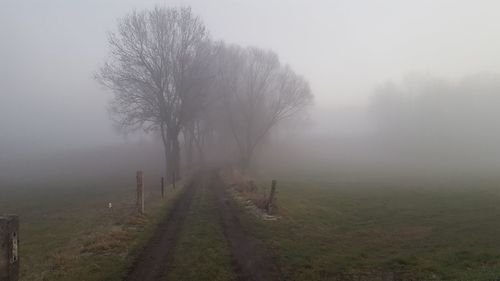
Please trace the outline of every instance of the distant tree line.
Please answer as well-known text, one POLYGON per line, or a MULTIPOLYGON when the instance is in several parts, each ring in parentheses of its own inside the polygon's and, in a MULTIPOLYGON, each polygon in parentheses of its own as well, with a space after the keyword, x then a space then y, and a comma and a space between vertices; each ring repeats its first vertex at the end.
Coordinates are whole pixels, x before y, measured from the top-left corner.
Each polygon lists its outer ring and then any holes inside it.
POLYGON ((312 95, 308 82, 289 67, 281 63, 276 53, 254 47, 243 47, 212 40, 202 20, 188 8, 155 7, 155 9, 132 13, 119 20, 117 31, 109 33, 110 56, 96 75, 96 79, 115 94, 110 107, 120 127, 126 130, 143 129, 147 131, 157 131, 163 140, 167 175, 180 174, 181 158, 186 166, 204 163, 206 152, 216 148, 231 156, 233 161, 244 171, 248 169, 256 151, 277 124, 304 109, 312 100, 312 95))
POLYGON ((427 75, 412 74, 408 76, 403 82, 398 84, 390 82, 378 87, 371 102, 371 111, 377 123, 380 136, 395 149, 399 148, 398 153, 404 152, 411 153, 427 158, 441 158, 445 157, 470 161, 477 158, 493 158, 498 161, 500 134, 497 129, 500 112, 498 108, 500 101, 500 77, 489 74, 485 74, 469 76, 458 81, 453 82, 427 75))

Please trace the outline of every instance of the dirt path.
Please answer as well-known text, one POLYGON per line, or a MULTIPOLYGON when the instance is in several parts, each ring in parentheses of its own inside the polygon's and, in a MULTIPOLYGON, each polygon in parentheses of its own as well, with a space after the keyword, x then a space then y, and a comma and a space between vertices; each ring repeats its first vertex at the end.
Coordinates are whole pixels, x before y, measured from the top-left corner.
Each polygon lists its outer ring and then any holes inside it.
MULTIPOLYGON (((238 281, 267 281, 282 280, 279 269, 275 266, 271 255, 266 249, 264 244, 247 230, 240 222, 241 209, 233 203, 226 191, 216 169, 198 174, 189 184, 165 219, 161 222, 154 236, 148 243, 125 281, 161 281, 169 280, 166 270, 173 260, 175 247, 185 220, 189 212, 192 200, 197 189, 204 183, 209 191, 208 195, 216 207, 207 209, 206 212, 213 212, 221 225, 230 250, 232 268, 238 281)), ((207 249, 196 249, 201 252, 207 249)))
POLYGON ((165 268, 167 264, 173 257, 173 252, 178 236, 188 212, 196 188, 199 183, 194 178, 186 187, 167 216, 159 225, 153 237, 148 243, 143 251, 139 256, 128 276, 125 281, 154 281, 165 280, 165 268))
POLYGON ((239 281, 261 281, 282 280, 281 274, 279 269, 275 264, 270 253, 262 242, 250 233, 241 223, 239 217, 241 212, 240 208, 233 203, 226 191, 218 173, 212 171, 207 180, 210 187, 213 191, 213 198, 216 202, 217 209, 224 232, 226 238, 231 249, 232 261, 234 270, 239 281))

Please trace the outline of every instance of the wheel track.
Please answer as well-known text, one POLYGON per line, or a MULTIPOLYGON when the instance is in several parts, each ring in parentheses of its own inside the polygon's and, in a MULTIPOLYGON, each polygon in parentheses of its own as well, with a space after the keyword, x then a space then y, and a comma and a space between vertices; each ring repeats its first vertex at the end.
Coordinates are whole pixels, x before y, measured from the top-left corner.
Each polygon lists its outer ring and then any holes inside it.
POLYGON ((212 209, 220 223, 231 252, 232 268, 238 281, 264 281, 283 280, 280 270, 276 265, 271 254, 266 248, 263 242, 250 233, 241 223, 239 217, 241 210, 233 204, 227 193, 216 169, 197 174, 186 187, 168 214, 159 225, 155 233, 137 259, 124 281, 162 281, 169 280, 166 269, 173 259, 174 251, 185 220, 189 212, 192 200, 196 191, 201 184, 207 184, 210 191, 210 200, 214 200, 216 208, 212 209))
POLYGON ((198 176, 190 181, 186 188, 175 202, 173 207, 165 218, 159 224, 155 233, 136 260, 128 275, 123 281, 155 281, 166 280, 166 274, 165 269, 167 264, 171 261, 178 238, 179 234, 189 210, 190 206, 198 184, 198 176))
POLYGON ((219 175, 215 170, 211 172, 209 182, 209 186, 213 191, 213 198, 216 202, 217 210, 221 225, 222 225, 224 234, 230 247, 232 259, 232 265, 238 281, 264 281, 283 280, 281 272, 273 259, 273 255, 267 249, 262 241, 257 238, 244 227, 241 223, 238 214, 242 212, 238 207, 232 204, 232 200, 229 196, 219 175))

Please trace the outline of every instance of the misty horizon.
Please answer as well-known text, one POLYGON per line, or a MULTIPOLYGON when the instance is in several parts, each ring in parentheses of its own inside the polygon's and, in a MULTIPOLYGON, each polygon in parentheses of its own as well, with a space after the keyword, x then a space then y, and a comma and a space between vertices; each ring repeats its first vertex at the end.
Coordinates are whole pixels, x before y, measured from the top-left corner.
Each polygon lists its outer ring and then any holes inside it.
MULTIPOLYGON (((404 88, 409 76, 429 77, 454 86, 457 91, 472 93, 472 89, 459 90, 466 80, 479 80, 475 84, 485 84, 485 94, 470 99, 481 105, 495 105, 499 77, 500 54, 494 51, 500 47, 500 41, 494 37, 499 25, 493 12, 498 5, 494 0, 471 4, 466 1, 426 1, 418 3, 391 1, 376 4, 356 2, 318 2, 314 5, 294 0, 282 11, 278 2, 267 2, 265 10, 259 8, 263 3, 241 3, 222 1, 213 6, 200 1, 173 1, 162 3, 167 6, 189 6, 205 21, 214 39, 276 51, 283 61, 309 80, 315 97, 307 115, 295 127, 307 128, 300 137, 291 133, 292 138, 303 139, 307 142, 320 140, 341 139, 352 141, 353 150, 360 142, 367 143, 376 136, 378 143, 382 134, 386 140, 396 141, 381 124, 380 116, 373 113, 374 101, 380 89, 390 84, 404 88), (249 19, 254 15, 259 19, 258 23, 249 19), (225 21, 231 21, 231 26, 224 25, 225 21), (225 9, 230 9, 232 13, 224 13, 225 9), (481 11, 482 17, 475 17, 481 11)), ((114 29, 117 20, 131 10, 152 7, 157 2, 88 2, 71 5, 56 1, 42 4, 28 1, 24 2, 7 2, 2 4, 0 33, 6 39, 0 48, 0 57, 3 66, 0 78, 0 150, 2 154, 0 162, 8 175, 22 168, 24 163, 101 149, 118 145, 155 143, 156 135, 139 131, 125 136, 116 130, 108 112, 108 103, 113 96, 95 82, 93 76, 102 60, 107 55, 106 32, 114 29), (18 11, 23 11, 27 17, 17 17, 18 11)), ((476 159, 475 165, 493 165, 496 153, 493 110, 464 108, 452 112, 444 100, 434 105, 436 111, 448 112, 448 118, 461 118, 475 113, 477 122, 455 122, 453 132, 449 137, 458 138, 475 133, 480 137, 474 141, 454 141, 456 149, 445 153, 452 154, 449 166, 465 157, 476 159)), ((401 140, 397 153, 408 162, 417 161, 407 140, 401 140)), ((450 140, 434 139, 426 151, 449 145, 450 140)), ((331 151, 347 149, 332 142, 331 151)), ((414 138, 423 138, 423 131, 416 130, 414 138)), ((426 130, 425 134, 437 135, 438 131, 426 130)), ((433 118, 418 122, 433 123, 433 118)))
POLYGON ((107 0, 72 1, 6 0, 0 2, 0 281, 111 281, 209 280, 230 281, 332 281, 377 280, 392 281, 499 280, 500 188, 500 0, 437 0, 314 0, 107 0))

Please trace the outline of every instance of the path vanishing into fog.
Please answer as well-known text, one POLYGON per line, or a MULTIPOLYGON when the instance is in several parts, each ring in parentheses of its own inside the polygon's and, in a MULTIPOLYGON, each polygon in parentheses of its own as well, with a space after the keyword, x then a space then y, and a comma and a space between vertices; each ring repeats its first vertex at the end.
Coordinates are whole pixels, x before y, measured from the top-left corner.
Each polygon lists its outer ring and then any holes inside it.
POLYGON ((217 171, 213 169, 197 173, 188 183, 170 211, 161 222, 152 238, 137 258, 128 275, 124 280, 129 281, 157 281, 174 280, 169 277, 167 269, 175 258, 175 248, 178 243, 184 223, 189 215, 194 195, 204 186, 208 191, 207 196, 216 208, 208 208, 202 211, 211 212, 219 219, 214 223, 219 223, 222 228, 231 256, 231 269, 237 281, 259 281, 282 280, 280 270, 274 263, 271 255, 262 242, 241 224, 240 219, 242 211, 232 200, 227 193, 217 171))

